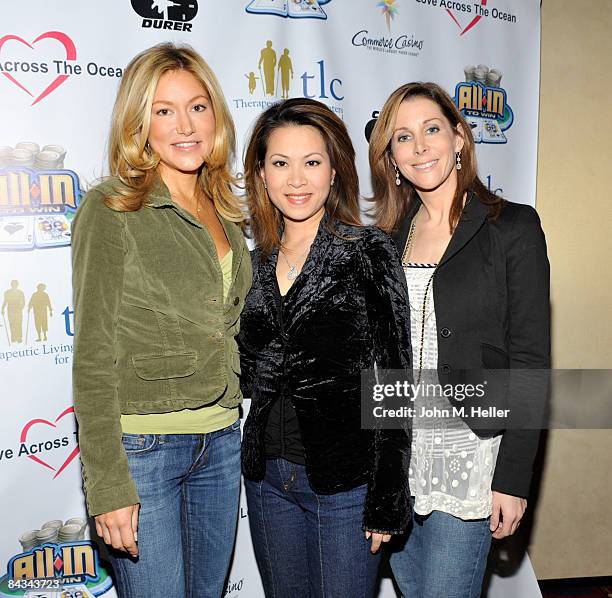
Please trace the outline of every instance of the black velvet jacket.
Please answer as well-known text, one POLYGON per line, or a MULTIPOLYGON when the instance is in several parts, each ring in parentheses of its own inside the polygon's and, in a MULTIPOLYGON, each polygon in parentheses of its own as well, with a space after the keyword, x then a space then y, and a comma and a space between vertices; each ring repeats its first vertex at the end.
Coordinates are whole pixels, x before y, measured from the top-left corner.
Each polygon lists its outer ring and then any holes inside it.
MULTIPOLYGON (((540 430, 514 425, 523 416, 537 422, 545 407, 547 396, 547 371, 550 366, 550 333, 549 266, 544 235, 536 211, 530 206, 506 201, 498 220, 488 218, 488 209, 473 192, 468 199, 462 217, 436 270, 433 282, 434 305, 438 335, 438 376, 441 384, 463 383, 465 372, 480 368, 512 371, 506 389, 505 406, 510 408, 514 416, 509 425, 503 419, 499 428, 486 431, 478 427, 480 418, 463 417, 467 424, 481 437, 501 432, 505 424, 493 480, 491 489, 507 494, 526 497, 529 493, 533 464, 539 441, 540 430)), ((421 203, 418 199, 393 236, 399 252, 403 252, 411 222, 421 203)))
POLYGON ((279 292, 276 277, 277 250, 265 261, 256 249, 252 254, 254 274, 253 284, 241 316, 241 332, 238 339, 241 352, 242 386, 244 394, 253 400, 244 428, 242 454, 243 474, 250 480, 262 480, 265 474, 264 430, 271 406, 282 397, 289 397, 295 407, 305 451, 306 469, 310 485, 317 493, 330 494, 348 490, 367 483, 368 490, 364 512, 364 529, 396 534, 406 529, 410 520, 408 477, 411 435, 409 430, 362 430, 360 412, 361 371, 372 367, 401 369, 410 367, 410 320, 405 279, 397 252, 390 237, 375 227, 358 228, 336 223, 337 237, 329 232, 324 217, 302 270, 285 297, 281 327, 275 295, 279 292))

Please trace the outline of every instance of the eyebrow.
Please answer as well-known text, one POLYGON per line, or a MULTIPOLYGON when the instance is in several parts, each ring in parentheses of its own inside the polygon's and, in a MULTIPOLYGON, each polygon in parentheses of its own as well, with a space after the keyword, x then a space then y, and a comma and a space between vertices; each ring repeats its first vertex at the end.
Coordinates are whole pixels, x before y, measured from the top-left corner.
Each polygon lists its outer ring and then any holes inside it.
MULTIPOLYGON (((319 156, 323 157, 325 155, 319 152, 312 152, 302 156, 302 158, 306 158, 311 157, 316 155, 319 156)), ((269 156, 269 158, 275 157, 288 158, 290 157, 286 155, 281 153, 274 153, 269 156)))
MULTIPOLYGON (((440 121, 441 123, 441 119, 437 117, 432 117, 432 118, 422 121, 422 124, 426 124, 433 121, 440 121)), ((393 131, 395 133, 399 131, 408 130, 410 129, 407 127, 399 127, 393 131)))
MULTIPOLYGON (((203 94, 198 94, 186 102, 190 103, 196 100, 196 99, 203 98, 209 102, 209 98, 203 94)), ((157 100, 152 103, 154 105, 160 103, 162 103, 170 105, 174 105, 173 101, 161 99, 157 100)))

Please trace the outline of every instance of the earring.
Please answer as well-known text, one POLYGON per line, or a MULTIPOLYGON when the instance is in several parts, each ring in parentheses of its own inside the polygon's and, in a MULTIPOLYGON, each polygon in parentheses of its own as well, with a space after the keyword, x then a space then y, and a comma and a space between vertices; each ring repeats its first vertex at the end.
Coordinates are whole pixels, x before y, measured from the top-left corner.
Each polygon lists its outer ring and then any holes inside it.
POLYGON ((267 191, 267 184, 264 180, 264 187, 267 191))
POLYGON ((335 177, 332 177, 331 181, 330 186, 333 186, 335 181, 335 177))
POLYGON ((461 161, 461 157, 460 152, 456 152, 456 168, 458 171, 461 170, 462 166, 461 161))
POLYGON ((400 174, 397 165, 395 165, 395 182, 396 186, 400 186, 401 184, 400 174))

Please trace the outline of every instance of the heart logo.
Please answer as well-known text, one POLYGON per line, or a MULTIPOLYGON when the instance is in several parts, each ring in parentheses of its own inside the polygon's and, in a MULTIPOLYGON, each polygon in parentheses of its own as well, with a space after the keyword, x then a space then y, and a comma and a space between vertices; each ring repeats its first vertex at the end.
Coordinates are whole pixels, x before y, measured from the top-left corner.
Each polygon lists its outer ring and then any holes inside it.
POLYGON ((15 223, 10 223, 4 226, 4 230, 10 235, 12 235, 20 230, 24 228, 23 225, 15 223))
MULTIPOLYGON (((66 416, 74 412, 74 407, 69 407, 59 414, 56 419, 52 422, 48 420, 39 418, 29 421, 24 427, 21 432, 20 439, 20 443, 25 443, 29 430, 36 425, 45 425, 56 428, 59 421, 66 416)), ((59 468, 54 467, 39 456, 28 454, 28 458, 43 466, 56 472, 52 479, 57 478, 66 468, 79 453, 79 446, 77 445, 66 458, 59 468)))
MULTIPOLYGON (((66 60, 75 60, 77 55, 75 46, 72 40, 66 34, 56 31, 48 31, 38 36, 31 44, 19 36, 10 34, 0 38, 0 53, 4 44, 10 41, 18 42, 33 50, 35 44, 44 39, 54 39, 63 45, 66 55, 66 60)), ((69 75, 63 74, 56 77, 37 97, 10 73, 3 70, 1 74, 33 98, 32 106, 38 103, 65 82, 69 75)))
MULTIPOLYGON (((450 9, 446 7, 446 11, 457 25, 461 31, 459 35, 461 36, 466 33, 471 29, 481 20, 482 16, 480 15, 476 16, 464 27, 459 21, 454 12, 450 9)), ((479 0, 481 6, 486 6, 488 0, 479 0)))

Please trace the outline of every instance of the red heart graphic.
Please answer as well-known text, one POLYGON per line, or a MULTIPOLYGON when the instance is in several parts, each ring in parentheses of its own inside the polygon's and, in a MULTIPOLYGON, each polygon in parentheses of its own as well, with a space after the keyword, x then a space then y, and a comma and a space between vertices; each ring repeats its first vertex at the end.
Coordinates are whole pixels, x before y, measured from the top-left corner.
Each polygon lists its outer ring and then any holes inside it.
MULTIPOLYGON (((460 36, 467 32, 471 29, 481 20, 482 16, 478 15, 471 20, 466 27, 461 30, 460 36)), ((462 26, 450 8, 446 8, 447 12, 460 29, 462 28, 462 26)), ((480 6, 486 6, 488 0, 480 0, 480 6)))
MULTIPOLYGON (((69 407, 62 412, 53 422, 45 419, 34 419, 28 422, 21 431, 20 439, 20 443, 25 443, 28 432, 32 426, 39 424, 44 424, 55 428, 57 422, 70 413, 74 413, 74 407, 69 407)), ((32 455, 28 455, 28 458, 56 472, 52 479, 54 479, 60 475, 70 463, 79 453, 79 446, 77 445, 71 452, 62 464, 57 470, 51 465, 39 457, 32 455)))
MULTIPOLYGON (((10 34, 0 38, 0 52, 4 43, 11 41, 17 41, 27 46, 31 49, 34 49, 34 44, 44 39, 54 39, 62 44, 66 52, 66 60, 75 60, 77 55, 75 46, 72 40, 64 33, 56 31, 48 31, 38 36, 31 44, 19 36, 10 34)), ((43 99, 60 86, 69 76, 64 74, 56 77, 35 99, 31 105, 33 106, 43 99)), ((12 75, 6 71, 2 71, 2 75, 6 77, 13 83, 32 97, 35 95, 31 92, 12 75)))

